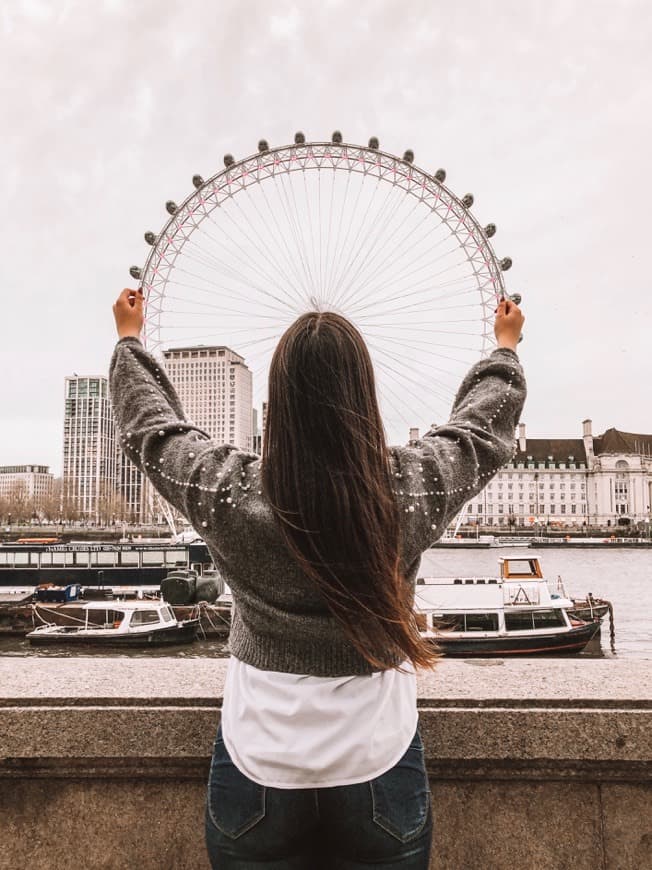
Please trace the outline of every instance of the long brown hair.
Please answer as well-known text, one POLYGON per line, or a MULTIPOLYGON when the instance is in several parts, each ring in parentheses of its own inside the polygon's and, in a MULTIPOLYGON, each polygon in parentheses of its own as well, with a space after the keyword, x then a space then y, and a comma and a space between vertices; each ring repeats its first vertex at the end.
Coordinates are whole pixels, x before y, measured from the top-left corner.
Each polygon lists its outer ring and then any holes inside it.
POLYGON ((300 316, 281 338, 272 358, 269 377, 268 411, 263 446, 262 478, 265 495, 272 507, 283 540, 304 573, 313 580, 352 644, 373 667, 382 670, 393 666, 398 656, 418 667, 431 667, 438 658, 436 650, 419 636, 413 609, 413 594, 400 568, 400 533, 398 507, 392 489, 388 450, 377 400, 372 363, 363 337, 347 319, 333 312, 311 312, 300 316))

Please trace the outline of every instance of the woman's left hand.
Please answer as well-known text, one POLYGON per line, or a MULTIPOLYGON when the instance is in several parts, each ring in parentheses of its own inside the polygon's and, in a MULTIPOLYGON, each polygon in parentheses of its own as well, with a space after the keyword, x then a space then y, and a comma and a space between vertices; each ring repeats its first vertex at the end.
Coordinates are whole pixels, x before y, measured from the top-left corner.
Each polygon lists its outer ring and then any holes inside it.
POLYGON ((132 337, 139 338, 144 323, 143 304, 143 295, 141 289, 136 290, 128 288, 121 293, 113 306, 113 311, 119 338, 132 337))

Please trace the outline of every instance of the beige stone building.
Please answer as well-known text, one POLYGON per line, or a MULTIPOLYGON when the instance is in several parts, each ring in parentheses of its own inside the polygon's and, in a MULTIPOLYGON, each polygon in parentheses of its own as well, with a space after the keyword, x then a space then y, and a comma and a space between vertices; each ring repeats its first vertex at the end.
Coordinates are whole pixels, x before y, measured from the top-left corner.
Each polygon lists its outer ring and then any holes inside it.
POLYGON ((13 465, 13 466, 0 466, 0 498, 9 499, 18 492, 35 508, 52 497, 54 476, 49 470, 49 466, 41 465, 13 465))
POLYGON ((600 435, 593 435, 591 419, 582 423, 582 436, 577 438, 527 437, 525 424, 519 426, 514 457, 465 509, 465 521, 485 526, 527 526, 537 528, 552 526, 584 528, 622 528, 649 523, 652 518, 652 435, 625 433, 612 427, 600 435))
POLYGON ((189 419, 219 443, 230 443, 243 450, 251 450, 253 445, 252 416, 252 375, 242 356, 223 346, 194 346, 169 349, 163 352, 166 370, 189 419))

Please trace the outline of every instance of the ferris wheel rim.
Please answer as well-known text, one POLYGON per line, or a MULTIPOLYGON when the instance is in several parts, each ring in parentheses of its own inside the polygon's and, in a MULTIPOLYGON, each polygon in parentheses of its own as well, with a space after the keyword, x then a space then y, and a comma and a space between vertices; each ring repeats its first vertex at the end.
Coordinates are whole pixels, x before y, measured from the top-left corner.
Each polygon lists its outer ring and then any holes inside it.
MULTIPOLYGON (((154 353, 165 343, 161 337, 160 317, 163 312, 162 303, 170 275, 185 243, 204 220, 224 202, 252 186, 279 175, 300 171, 346 171, 364 175, 389 184, 431 205, 431 209, 448 228, 472 267, 484 312, 489 304, 483 292, 505 293, 501 266, 483 228, 462 200, 439 179, 405 159, 373 147, 333 141, 314 141, 269 148, 229 164, 196 187, 174 210, 155 239, 142 270, 141 283, 145 296, 147 316, 144 332, 145 343, 154 353), (218 182, 229 188, 239 182, 239 186, 228 190, 220 199, 218 182), (447 211, 442 215, 437 206, 443 203, 447 211), (213 202, 209 210, 203 208, 207 202, 213 202), (296 165, 282 165, 291 159, 296 165), (451 216, 456 222, 454 228, 449 221, 451 216), (202 208, 190 208, 194 203, 202 208), (207 196, 201 197, 212 186, 207 196), (194 217, 199 212, 199 221, 194 217)), ((488 318, 484 317, 481 355, 485 354, 492 337, 486 329, 488 318)))

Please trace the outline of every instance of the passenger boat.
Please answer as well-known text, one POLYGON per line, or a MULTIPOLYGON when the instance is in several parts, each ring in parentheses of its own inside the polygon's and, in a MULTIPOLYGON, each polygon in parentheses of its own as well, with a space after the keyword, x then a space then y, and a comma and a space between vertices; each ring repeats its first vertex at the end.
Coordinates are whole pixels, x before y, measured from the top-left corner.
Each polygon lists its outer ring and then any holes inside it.
POLYGON ((33 645, 57 644, 76 644, 112 646, 148 646, 189 643, 195 639, 199 623, 198 617, 178 621, 169 603, 160 601, 139 601, 90 602, 81 607, 85 617, 79 621, 79 625, 62 625, 50 623, 38 627, 26 635, 33 645))
POLYGON ((0 545, 0 586, 37 586, 42 584, 96 586, 121 586, 158 585, 170 570, 193 569, 200 575, 206 570, 213 568, 212 559, 205 543, 201 540, 191 542, 153 541, 136 541, 129 543, 109 543, 80 541, 64 543, 43 543, 28 539, 23 544, 18 541, 0 545))
POLYGON ((586 622, 568 614, 574 605, 570 599, 552 594, 543 576, 539 557, 529 555, 525 557, 506 557, 499 559, 499 577, 418 578, 415 592, 415 612, 421 636, 435 642, 447 656, 522 656, 580 653, 600 629, 599 621, 586 622))

